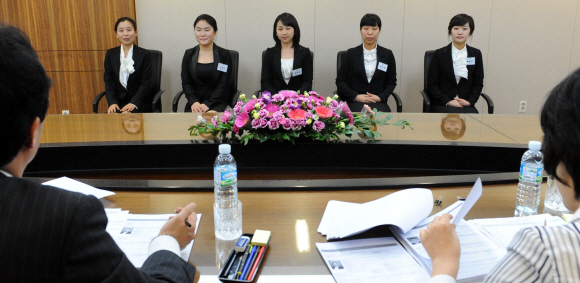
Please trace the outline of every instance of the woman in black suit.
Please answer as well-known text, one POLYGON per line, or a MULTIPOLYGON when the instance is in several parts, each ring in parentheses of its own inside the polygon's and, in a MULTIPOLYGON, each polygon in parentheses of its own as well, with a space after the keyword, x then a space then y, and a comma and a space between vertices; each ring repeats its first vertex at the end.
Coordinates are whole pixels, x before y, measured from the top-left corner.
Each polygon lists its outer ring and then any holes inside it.
POLYGON ((360 21, 360 30, 363 44, 348 50, 346 55, 342 59, 336 80, 338 94, 341 100, 346 101, 353 112, 360 112, 365 104, 380 111, 386 112, 390 112, 390 109, 386 102, 387 97, 392 93, 396 86, 396 65, 394 56, 391 50, 378 46, 377 41, 382 26, 380 18, 374 14, 365 14, 360 21))
POLYGON ((231 73, 231 59, 229 51, 218 46, 213 42, 218 30, 216 21, 211 15, 203 14, 196 18, 194 25, 196 39, 199 43, 196 47, 186 50, 183 58, 181 75, 182 81, 182 89, 188 101, 185 107, 185 112, 205 112, 209 110, 214 110, 219 112, 223 112, 231 100, 231 94, 228 93, 227 86, 228 77, 231 73))
POLYGON ((442 48, 436 50, 431 61, 428 78, 428 91, 431 102, 431 111, 442 113, 479 113, 474 106, 480 96, 483 86, 484 73, 482 56, 481 51, 466 44, 467 39, 473 34, 474 28, 474 22, 471 16, 464 14, 458 14, 451 19, 448 28, 448 32, 452 39, 452 43, 442 48))
POLYGON ((313 59, 310 50, 306 47, 299 45, 300 37, 300 29, 295 17, 288 13, 283 13, 278 16, 274 22, 273 35, 276 45, 266 50, 262 63, 261 84, 262 91, 267 91, 274 94, 282 90, 293 90, 301 92, 312 90, 313 70, 313 59))
POLYGON ((104 77, 106 92, 106 98, 109 105, 108 113, 127 112, 152 112, 152 106, 149 99, 153 94, 150 86, 151 74, 151 63, 150 54, 147 50, 134 45, 138 33, 136 24, 133 19, 126 17, 119 18, 115 25, 115 34, 121 43, 120 47, 112 48, 106 51, 104 69, 105 67, 104 77))

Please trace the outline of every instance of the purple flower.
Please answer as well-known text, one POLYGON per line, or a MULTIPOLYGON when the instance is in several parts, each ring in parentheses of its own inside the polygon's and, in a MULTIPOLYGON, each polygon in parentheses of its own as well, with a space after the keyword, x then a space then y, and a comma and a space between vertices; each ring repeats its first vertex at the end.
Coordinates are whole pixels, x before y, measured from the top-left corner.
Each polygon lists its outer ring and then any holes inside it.
POLYGON ((241 102, 238 102, 235 106, 233 110, 235 115, 239 115, 242 111, 243 102, 239 101, 241 102))
POLYGON ((277 94, 273 96, 272 99, 273 102, 280 102, 284 100, 285 98, 286 97, 282 94, 277 94))
POLYGON ((268 91, 266 90, 262 92, 262 97, 266 96, 271 97, 271 93, 268 91))
POLYGON ((227 123, 228 121, 229 119, 230 121, 231 115, 227 110, 225 111, 224 112, 221 119, 222 123, 227 123))
POLYGON ((319 121, 315 121, 313 124, 313 129, 318 132, 319 132, 325 128, 325 124, 323 122, 319 121))
POLYGON ((256 129, 260 128, 260 119, 256 119, 252 120, 251 124, 252 126, 252 128, 256 129))
POLYGON ((286 130, 290 130, 292 127, 291 120, 286 118, 282 118, 279 122, 283 127, 286 130))
POLYGON ((279 121, 284 118, 284 116, 282 112, 282 111, 279 110, 275 112, 272 115, 273 119, 277 120, 278 121, 279 121))
POLYGON ((290 125, 291 123, 292 129, 296 130, 300 130, 302 127, 301 122, 297 120, 291 120, 290 125))
POLYGON ((259 120, 260 126, 262 128, 263 128, 267 127, 268 123, 268 121, 264 118, 260 118, 262 119, 256 119, 259 120))
POLYGON ((279 125, 278 121, 274 119, 270 119, 268 122, 268 126, 270 130, 274 130, 278 129, 280 125, 279 125))
POLYGON ((259 117, 262 118, 267 117, 269 113, 267 110, 263 109, 258 112, 259 113, 259 117))
POLYGON ((328 108, 332 110, 334 112, 338 109, 339 103, 335 100, 331 100, 330 105, 329 103, 328 108))
POLYGON ((218 125, 218 117, 217 115, 213 117, 212 116, 211 122, 212 122, 214 127, 217 127, 218 125))
POLYGON ((239 134, 239 129, 235 124, 233 127, 233 131, 235 134, 239 134))

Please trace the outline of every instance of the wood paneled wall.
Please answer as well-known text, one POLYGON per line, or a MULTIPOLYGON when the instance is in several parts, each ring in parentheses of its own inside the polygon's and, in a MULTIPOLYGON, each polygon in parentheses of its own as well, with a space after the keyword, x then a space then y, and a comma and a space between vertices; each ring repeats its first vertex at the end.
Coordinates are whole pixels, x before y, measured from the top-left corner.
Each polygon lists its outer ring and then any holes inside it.
MULTIPOLYGON (((64 110, 69 110, 71 114, 79 114, 92 113, 92 103, 96 95, 104 89, 103 71, 105 51, 120 44, 114 35, 114 24, 117 19, 124 16, 135 18, 135 0, 0 0, 0 15, 1 21, 18 27, 27 33, 33 46, 38 53, 39 58, 53 82, 53 86, 50 92, 50 106, 48 110, 48 114, 60 114, 64 110)), ((106 99, 102 99, 99 108, 99 112, 105 112, 107 107, 106 99)))

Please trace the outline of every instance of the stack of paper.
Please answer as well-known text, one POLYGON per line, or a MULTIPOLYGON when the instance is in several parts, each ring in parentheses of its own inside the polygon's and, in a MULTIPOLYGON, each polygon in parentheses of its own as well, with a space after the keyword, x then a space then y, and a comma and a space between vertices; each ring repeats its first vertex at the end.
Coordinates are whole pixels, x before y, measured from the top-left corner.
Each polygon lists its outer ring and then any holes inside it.
POLYGON ((416 189, 408 189, 397 192, 376 200, 361 204, 330 200, 328 204, 317 231, 328 238, 326 239, 342 238, 354 235, 365 231, 380 225, 394 225, 398 227, 403 231, 407 231, 414 227, 415 224, 426 218, 431 213, 433 206, 433 196, 431 191, 427 189, 414 188, 416 189))

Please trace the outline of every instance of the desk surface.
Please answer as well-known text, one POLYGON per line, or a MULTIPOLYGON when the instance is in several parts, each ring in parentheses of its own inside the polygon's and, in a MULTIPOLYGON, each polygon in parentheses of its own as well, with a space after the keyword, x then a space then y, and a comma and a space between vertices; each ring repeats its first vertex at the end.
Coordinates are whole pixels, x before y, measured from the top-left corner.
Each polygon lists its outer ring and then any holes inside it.
MULTIPOLYGON (((271 247, 266 255, 262 275, 283 275, 330 274, 315 246, 315 242, 326 242, 325 238, 316 231, 328 201, 333 200, 361 203, 377 199, 398 190, 381 190, 365 191, 356 190, 352 191, 276 192, 239 192, 239 198, 243 204, 243 233, 251 233, 256 229, 272 230, 271 247), (309 250, 299 253, 297 242, 296 226, 297 220, 306 220, 309 250)), ((197 212, 203 214, 190 258, 190 262, 197 266, 203 275, 217 275, 221 265, 220 258, 215 256, 233 244, 216 243, 214 234, 213 213, 212 206, 214 199, 213 193, 124 192, 105 198, 111 202, 110 207, 117 207, 129 210, 133 213, 171 213, 176 207, 192 201, 197 203, 197 212)), ((484 186, 483 195, 464 219, 468 219, 513 216, 517 184, 484 186)), ((466 196, 472 187, 432 188, 434 198, 443 197, 442 207, 435 206, 432 213, 436 213, 456 201, 457 196, 466 196)), ((379 228, 372 231, 375 236, 388 235, 386 229, 379 228)))
MULTIPOLYGON (((41 146, 54 146, 60 144, 86 144, 137 143, 141 144, 188 143, 192 141, 202 141, 206 139, 199 137, 190 137, 187 129, 196 122, 198 114, 186 113, 152 113, 150 114, 116 114, 50 115, 46 118, 41 142, 41 146)), ((434 144, 463 144, 510 144, 516 146, 527 146, 528 140, 541 140, 542 136, 538 116, 498 115, 481 114, 477 115, 458 115, 465 123, 465 133, 461 138, 454 140, 449 140, 442 135, 441 121, 449 114, 415 113, 393 113, 392 121, 407 119, 412 123, 414 130, 408 128, 402 129, 392 126, 378 127, 381 134, 380 142, 412 144, 418 142, 434 144)), ((358 141, 358 136, 351 138, 358 141)), ((343 136, 342 140, 350 140, 343 136)))

